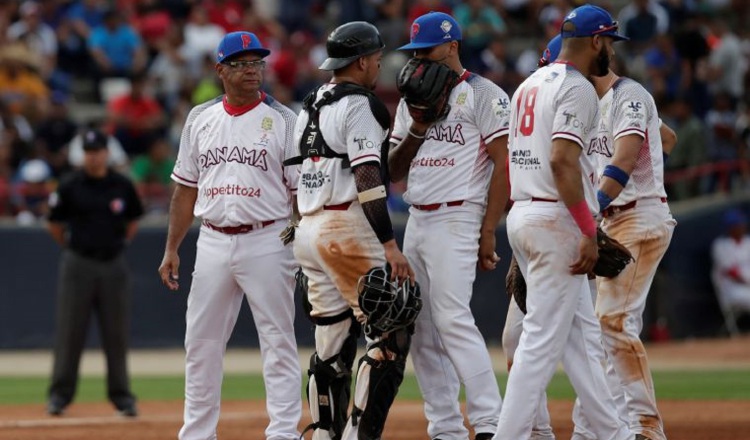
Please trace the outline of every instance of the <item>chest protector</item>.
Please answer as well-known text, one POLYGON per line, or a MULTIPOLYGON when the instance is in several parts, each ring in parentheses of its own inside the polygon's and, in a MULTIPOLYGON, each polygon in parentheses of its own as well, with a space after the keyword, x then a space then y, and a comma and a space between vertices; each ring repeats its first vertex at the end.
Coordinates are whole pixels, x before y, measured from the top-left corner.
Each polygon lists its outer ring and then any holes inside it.
MULTIPOLYGON (((351 83, 340 83, 328 91, 324 92, 320 100, 316 101, 318 89, 313 90, 303 101, 303 108, 309 116, 307 125, 304 129, 300 142, 300 156, 293 157, 284 161, 283 165, 300 165, 306 158, 315 157, 337 158, 342 159, 342 169, 350 168, 350 161, 347 153, 338 153, 331 149, 323 137, 320 128, 320 111, 322 107, 329 105, 348 95, 363 95, 367 97, 372 112, 380 126, 385 130, 390 130, 390 113, 380 99, 370 90, 359 85, 351 83)), ((389 147, 388 136, 381 145, 381 176, 387 188, 389 179, 387 162, 389 147)))

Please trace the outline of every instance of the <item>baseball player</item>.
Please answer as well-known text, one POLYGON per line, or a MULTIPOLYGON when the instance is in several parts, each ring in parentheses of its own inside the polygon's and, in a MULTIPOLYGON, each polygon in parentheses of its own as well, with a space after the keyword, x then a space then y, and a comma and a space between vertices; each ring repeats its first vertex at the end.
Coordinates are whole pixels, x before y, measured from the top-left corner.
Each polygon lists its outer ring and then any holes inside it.
POLYGON ((390 116, 385 106, 372 92, 378 78, 384 44, 377 29, 367 22, 351 22, 338 27, 329 35, 326 45, 328 57, 319 69, 333 72, 332 80, 314 91, 306 98, 295 129, 294 145, 298 147, 286 163, 301 162, 298 205, 302 218, 295 234, 294 253, 308 279, 308 299, 312 308, 310 316, 316 325, 315 336, 316 351, 310 360, 308 394, 314 440, 380 440, 387 414, 402 381, 411 335, 406 328, 378 335, 365 325, 367 344, 366 354, 359 359, 352 413, 348 416, 351 375, 362 323, 367 325, 367 318, 358 305, 358 280, 372 268, 388 265, 392 279, 414 279, 413 271, 396 244, 387 208, 383 158, 390 126, 390 116))
POLYGON ((202 220, 197 246, 196 261, 186 312, 186 375, 184 423, 178 437, 183 440, 215 439, 219 415, 224 351, 233 329, 244 297, 250 306, 258 333, 263 363, 263 374, 267 395, 266 406, 270 421, 265 433, 267 439, 295 439, 299 437, 297 428, 301 415, 301 378, 294 329, 294 262, 291 248, 278 238, 290 219, 298 178, 297 167, 282 168, 285 151, 292 143, 295 114, 260 90, 266 56, 270 53, 252 32, 234 32, 226 35, 218 45, 216 71, 227 92, 224 96, 195 107, 187 117, 172 178, 177 184, 171 203, 168 237, 159 273, 164 284, 172 290, 178 290, 179 247, 195 216, 202 220))
POLYGON ((634 432, 652 440, 665 440, 662 420, 657 408, 653 383, 644 346, 639 338, 647 296, 658 266, 670 243, 676 223, 669 210, 664 185, 664 154, 660 132, 668 129, 661 123, 653 98, 642 85, 629 78, 620 77, 610 70, 607 75, 593 78, 600 100, 600 120, 596 136, 591 139, 586 152, 596 160, 599 185, 597 195, 599 210, 603 217, 601 225, 605 232, 630 250, 637 263, 628 265, 617 278, 597 277, 596 312, 601 325, 604 345, 608 355, 611 375, 617 374, 612 388, 613 396, 624 395, 626 410, 621 416, 625 418, 634 432))
MULTIPOLYGON (((511 301, 509 307, 503 334, 503 346, 509 370, 513 362, 514 353, 521 335, 523 315, 515 301, 511 301)), ((549 423, 550 419, 546 403, 546 394, 543 395, 532 431, 531 439, 554 439, 549 423)), ((600 118, 612 118, 608 113, 611 109, 611 99, 603 99, 609 90, 611 78, 607 81, 606 77, 592 77, 600 100, 600 118)), ((540 59, 539 66, 542 67, 556 60, 560 51, 562 39, 559 34, 551 40, 540 59)), ((659 130, 662 146, 663 155, 665 159, 672 150, 676 142, 676 137, 673 131, 666 124, 662 123, 659 130)), ((592 434, 585 429, 586 423, 580 411, 580 405, 577 400, 573 418, 576 422, 576 430, 572 439, 592 438, 592 434)), ((610 389, 614 396, 623 420, 627 419, 626 413, 623 409, 624 405, 620 390, 619 381, 611 376, 612 370, 608 368, 610 389)), ((589 284, 592 294, 592 300, 596 303, 596 279, 590 279, 589 284)), ((604 133, 606 127, 600 126, 599 138, 613 138, 612 132, 604 133)))
MULTIPOLYGON (((508 371, 512 368, 514 355, 520 339, 522 331, 522 324, 524 315, 515 301, 511 298, 509 305, 502 336, 502 345, 506 358, 508 371)), ((546 393, 542 393, 539 405, 533 425, 530 440, 555 439, 551 425, 550 415, 548 410, 546 393)), ((544 67, 555 61, 559 55, 562 45, 562 37, 558 34, 549 41, 547 46, 542 54, 538 63, 539 68, 544 67)), ((593 286, 595 289, 595 282, 592 282, 593 286)))
POLYGON ((505 163, 507 155, 508 117, 510 112, 508 95, 493 83, 464 69, 459 58, 461 31, 455 19, 446 13, 432 12, 416 18, 411 29, 411 42, 399 49, 413 51, 414 56, 446 64, 461 77, 449 96, 450 110, 445 118, 433 124, 418 122, 404 99, 399 103, 391 139, 392 149, 388 162, 393 182, 408 177, 408 187, 403 199, 411 206, 404 239, 404 251, 412 266, 422 290, 423 310, 417 319, 412 351, 415 371, 424 400, 429 435, 432 439, 464 440, 469 438, 458 401, 461 382, 465 388, 468 417, 477 439, 490 439, 496 429, 502 401, 490 358, 483 338, 475 324, 470 305, 477 264, 484 270, 493 270, 499 259, 495 253, 495 230, 507 199, 507 179, 505 175, 505 163))
POLYGON ((623 39, 617 32, 617 24, 604 9, 585 4, 571 12, 564 20, 561 35, 563 43, 559 61, 535 71, 515 92, 511 105, 510 130, 510 167, 511 197, 514 203, 507 220, 509 241, 527 284, 527 312, 522 321, 523 330, 508 379, 506 398, 495 439, 505 440, 529 438, 543 392, 557 365, 561 361, 579 397, 592 431, 598 439, 632 439, 632 433, 618 417, 614 401, 608 390, 603 365, 604 355, 600 340, 601 331, 594 314, 587 276, 597 260, 596 230, 593 215, 597 210, 594 187, 596 174, 595 162, 584 151, 594 134, 598 121, 597 94, 587 76, 607 74, 613 41, 623 39))

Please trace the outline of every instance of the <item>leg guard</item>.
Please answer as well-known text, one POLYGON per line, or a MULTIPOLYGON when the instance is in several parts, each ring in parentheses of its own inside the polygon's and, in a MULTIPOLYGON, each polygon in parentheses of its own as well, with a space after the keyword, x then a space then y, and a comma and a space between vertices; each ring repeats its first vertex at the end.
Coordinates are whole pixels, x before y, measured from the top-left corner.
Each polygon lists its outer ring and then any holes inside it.
POLYGON ((348 407, 350 401, 352 368, 357 349, 357 343, 361 330, 360 324, 352 317, 349 332, 338 355, 323 360, 318 357, 317 352, 312 355, 308 372, 309 379, 307 390, 307 395, 313 423, 307 427, 302 434, 311 429, 316 430, 313 435, 313 439, 325 439, 340 440, 346 423, 348 407))
MULTIPOLYGON (((357 430, 356 440, 380 440, 389 410, 403 380, 406 360, 411 341, 410 329, 399 329, 387 335, 386 338, 372 344, 365 355, 360 359, 355 390, 355 399, 351 419, 351 425, 348 429, 357 430)), ((346 439, 355 438, 353 435, 346 435, 346 439)))

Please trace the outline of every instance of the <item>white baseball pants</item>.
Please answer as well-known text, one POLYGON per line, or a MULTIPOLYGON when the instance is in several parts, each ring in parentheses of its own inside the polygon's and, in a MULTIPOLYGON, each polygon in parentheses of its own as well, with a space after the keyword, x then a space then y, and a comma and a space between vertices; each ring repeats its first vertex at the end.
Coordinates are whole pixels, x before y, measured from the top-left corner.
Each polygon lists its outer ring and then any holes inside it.
POLYGON ((570 274, 570 265, 577 259, 580 231, 563 203, 516 201, 507 219, 507 231, 511 246, 527 283, 527 313, 523 320, 523 330, 508 380, 505 400, 494 440, 516 440, 529 438, 542 395, 555 370, 557 363, 561 361, 584 407, 593 431, 599 440, 626 440, 632 437, 630 430, 618 419, 613 399, 607 388, 603 365, 604 355, 600 340, 601 332, 594 312, 586 276, 570 274))
POLYGON ((284 246, 278 236, 288 222, 281 220, 265 228, 238 235, 228 235, 202 226, 198 240, 195 268, 187 306, 185 343, 186 363, 184 424, 179 433, 179 440, 197 440, 216 439, 216 428, 219 419, 224 352, 236 322, 243 298, 247 298, 258 333, 263 364, 263 375, 266 392, 266 407, 270 421, 265 433, 267 440, 290 440, 299 438, 298 425, 301 415, 301 373, 294 330, 294 263, 291 246, 284 246))
POLYGON ((476 273, 479 233, 483 212, 481 205, 467 203, 456 207, 443 207, 435 211, 422 211, 411 208, 404 239, 404 253, 412 266, 421 289, 423 308, 417 319, 411 350, 412 361, 425 404, 425 414, 428 421, 428 433, 431 438, 438 437, 442 440, 467 440, 468 435, 458 401, 461 382, 465 387, 467 413, 470 425, 479 433, 491 433, 495 431, 502 401, 490 357, 483 338, 476 325, 470 307, 472 288, 476 273))

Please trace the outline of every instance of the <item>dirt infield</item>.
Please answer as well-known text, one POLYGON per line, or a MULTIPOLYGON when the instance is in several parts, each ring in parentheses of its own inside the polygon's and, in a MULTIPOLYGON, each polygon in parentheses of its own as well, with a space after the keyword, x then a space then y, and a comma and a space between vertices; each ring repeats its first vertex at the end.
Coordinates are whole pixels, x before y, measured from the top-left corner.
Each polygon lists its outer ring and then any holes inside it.
MULTIPOLYGON (((56 418, 47 417, 40 406, 4 407, 0 416, 0 440, 153 440, 174 439, 181 425, 181 402, 145 402, 140 406, 143 416, 132 420, 113 415, 112 407, 102 404, 73 404, 64 417, 56 418)), ((665 419, 667 436, 672 439, 683 440, 738 440, 750 438, 750 402, 701 401, 660 401, 660 408, 665 419)), ((264 438, 263 430, 267 422, 263 404, 259 402, 226 402, 222 408, 222 417, 219 427, 219 440, 255 440, 264 438)), ((397 402, 390 415, 383 438, 390 440, 426 440, 426 422, 422 414, 421 402, 397 402)), ((570 419, 572 401, 550 401, 550 408, 557 438, 562 439, 570 438, 572 427, 570 419)), ((306 413, 303 422, 310 421, 306 413)))
MULTIPOLYGON (((117 416, 109 403, 76 403, 70 406, 63 417, 48 417, 41 405, 0 406, 0 440, 149 440, 175 439, 182 420, 182 402, 140 402, 141 417, 128 419, 117 416)), ((750 440, 750 401, 681 401, 659 400, 659 406, 664 418, 667 435, 674 440, 750 440)), ((680 342, 647 347, 654 368, 666 369, 729 368, 750 368, 750 337, 731 340, 697 341, 680 342)), ((267 421, 263 402, 223 402, 219 433, 220 440, 258 440, 264 438, 263 430, 267 421)), ((426 440, 426 422, 423 415, 421 402, 397 401, 389 418, 383 438, 390 440, 426 440)), ((570 419, 573 401, 550 401, 550 408, 557 439, 570 438, 572 427, 570 419)), ((309 421, 309 414, 305 412, 302 426, 309 421)))

